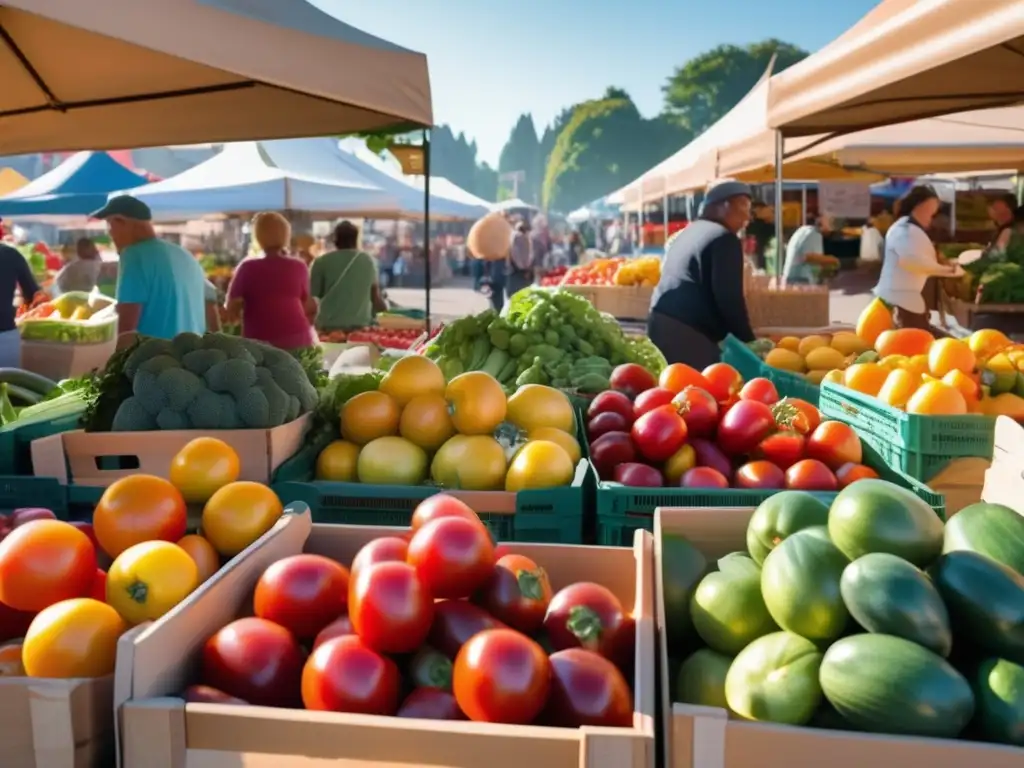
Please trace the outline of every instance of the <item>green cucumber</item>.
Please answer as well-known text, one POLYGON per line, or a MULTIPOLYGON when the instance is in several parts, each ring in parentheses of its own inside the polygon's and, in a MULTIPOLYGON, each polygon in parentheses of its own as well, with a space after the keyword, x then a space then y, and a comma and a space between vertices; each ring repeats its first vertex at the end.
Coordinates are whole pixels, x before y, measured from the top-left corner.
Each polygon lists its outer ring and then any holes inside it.
POLYGON ((986 739, 994 742, 1024 747, 1024 666, 1002 659, 986 659, 979 665, 973 680, 977 707, 976 722, 981 733, 986 739))
POLYGON ((889 635, 859 634, 840 639, 829 648, 821 663, 819 678, 824 695, 844 720, 856 728, 867 732, 942 738, 953 738, 959 735, 971 720, 975 710, 974 695, 966 679, 943 658, 911 641, 889 635))
POLYGON ((870 633, 897 636, 917 643, 946 658, 952 649, 953 640, 948 611, 933 583, 924 573, 907 561, 887 553, 872 553, 859 558, 848 565, 843 572, 840 585, 843 600, 855 621, 870 633))
POLYGON ((58 387, 58 383, 33 372, 16 368, 0 368, 0 381, 15 385, 38 393, 45 396, 58 387))
POLYGON ((5 381, 6 390, 12 403, 18 406, 33 406, 42 402, 44 395, 31 389, 5 381))
POLYGON ((977 503, 963 509, 949 520, 945 527, 943 546, 943 553, 955 551, 973 551, 1005 565, 1020 574, 1024 574, 1024 517, 1008 507, 999 504, 977 503))
POLYGON ((931 569, 930 574, 948 609, 955 631, 955 642, 964 641, 974 648, 1019 664, 1024 664, 1024 577, 1004 565, 975 552, 957 551, 943 555, 931 569))
POLYGON ((746 536, 747 548, 751 556, 758 564, 762 564, 770 552, 788 536, 809 527, 827 525, 829 509, 821 500, 806 492, 798 491, 782 491, 771 496, 757 507, 748 525, 746 536))

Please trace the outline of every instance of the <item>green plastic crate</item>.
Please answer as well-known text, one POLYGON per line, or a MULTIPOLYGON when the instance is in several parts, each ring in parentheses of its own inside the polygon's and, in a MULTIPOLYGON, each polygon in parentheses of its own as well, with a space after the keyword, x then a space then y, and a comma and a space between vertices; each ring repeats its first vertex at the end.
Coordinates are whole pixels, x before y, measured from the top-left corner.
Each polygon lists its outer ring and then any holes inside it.
POLYGON ((730 334, 725 339, 722 344, 722 352, 721 357, 722 361, 730 365, 738 371, 745 380, 764 376, 764 371, 766 367, 761 359, 744 343, 730 334))
POLYGON ((995 418, 981 415, 949 416, 928 416, 909 414, 884 404, 878 399, 826 381, 821 388, 820 409, 824 417, 843 421, 853 426, 863 440, 877 450, 888 465, 917 480, 927 482, 952 459, 966 457, 990 458, 993 454, 995 418))
MULTIPOLYGON (((614 483, 598 482, 597 487, 597 543, 606 546, 625 546, 633 540, 634 532, 640 528, 653 533, 653 516, 657 507, 755 507, 779 491, 771 490, 725 489, 642 488, 622 486, 614 483)), ((888 466, 881 455, 869 444, 864 444, 864 463, 876 471, 882 479, 911 490, 934 509, 941 519, 945 520, 945 498, 921 483, 888 466)), ((826 503, 831 503, 837 494, 833 492, 814 493, 826 503)))
POLYGON ((65 489, 69 520, 92 522, 93 512, 106 488, 95 486, 67 485, 65 489))
POLYGON ((802 399, 816 406, 820 403, 820 387, 813 384, 800 374, 775 368, 765 365, 763 369, 763 375, 773 383, 781 397, 789 397, 802 399))
POLYGON ((0 476, 0 513, 6 514, 16 509, 26 507, 41 507, 49 509, 55 513, 58 518, 64 520, 69 519, 66 489, 54 478, 44 477, 0 476))
POLYGON ((80 412, 53 419, 33 421, 23 424, 16 422, 0 430, 0 476, 30 476, 34 475, 30 447, 33 440, 77 429, 79 428, 80 412))

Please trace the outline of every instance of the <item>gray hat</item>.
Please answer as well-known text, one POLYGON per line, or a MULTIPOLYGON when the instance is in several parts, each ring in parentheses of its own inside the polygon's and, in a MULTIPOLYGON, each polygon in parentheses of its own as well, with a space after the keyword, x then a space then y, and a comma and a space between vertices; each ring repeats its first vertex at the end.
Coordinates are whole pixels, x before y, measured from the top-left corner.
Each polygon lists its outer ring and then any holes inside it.
POLYGON ((150 221, 152 217, 150 208, 142 201, 129 195, 118 195, 108 199, 107 203, 100 209, 90 214, 90 218, 101 219, 106 219, 117 216, 140 221, 150 221))
POLYGON ((705 193, 703 204, 706 206, 722 202, 737 196, 745 196, 749 198, 753 198, 752 191, 748 185, 742 182, 731 179, 725 179, 709 185, 705 193))

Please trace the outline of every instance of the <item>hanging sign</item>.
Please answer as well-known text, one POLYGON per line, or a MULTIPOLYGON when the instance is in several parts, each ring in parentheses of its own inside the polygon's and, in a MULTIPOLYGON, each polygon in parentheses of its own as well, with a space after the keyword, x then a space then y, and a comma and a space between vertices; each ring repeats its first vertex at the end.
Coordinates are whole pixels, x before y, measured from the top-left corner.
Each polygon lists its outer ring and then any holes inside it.
POLYGON ((424 152, 422 146, 407 144, 391 144, 388 148, 392 155, 397 159, 401 166, 403 173, 407 175, 424 175, 424 152))
POLYGON ((818 188, 818 203, 820 212, 834 218, 853 219, 865 219, 870 216, 871 200, 870 185, 852 182, 820 182, 818 188))

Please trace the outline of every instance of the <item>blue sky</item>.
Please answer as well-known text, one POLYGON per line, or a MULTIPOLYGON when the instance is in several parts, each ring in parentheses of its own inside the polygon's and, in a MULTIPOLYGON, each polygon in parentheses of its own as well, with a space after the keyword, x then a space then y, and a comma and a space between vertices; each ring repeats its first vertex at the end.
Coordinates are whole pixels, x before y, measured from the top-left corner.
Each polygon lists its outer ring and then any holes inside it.
POLYGON ((514 0, 312 0, 353 26, 428 55, 436 122, 449 124, 478 141, 479 158, 494 165, 518 114, 532 111, 539 131, 567 105, 601 95, 610 84, 627 89, 645 115, 657 114, 662 104, 661 87, 674 68, 699 53, 722 43, 744 44, 773 36, 814 51, 835 38, 877 4, 878 0, 831 0, 827 3, 796 0, 514 0))

